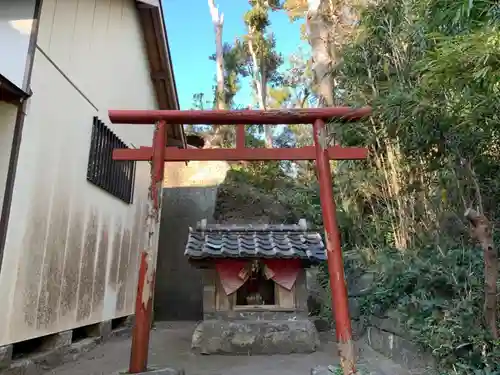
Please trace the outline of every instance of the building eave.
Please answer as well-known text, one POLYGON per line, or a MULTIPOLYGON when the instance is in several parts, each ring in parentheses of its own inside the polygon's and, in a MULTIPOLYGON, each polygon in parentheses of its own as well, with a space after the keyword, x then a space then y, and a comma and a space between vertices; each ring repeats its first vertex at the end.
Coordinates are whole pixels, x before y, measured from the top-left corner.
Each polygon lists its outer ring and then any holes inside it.
POLYGON ((0 74, 0 101, 1 101, 17 105, 30 96, 29 94, 19 88, 11 82, 4 76, 0 74))
MULTIPOLYGON (((151 79, 155 91, 159 109, 164 109, 179 110, 179 102, 168 41, 161 2, 158 0, 137 0, 136 2, 144 39, 149 65, 151 79)), ((183 147, 186 147, 186 139, 182 123, 169 127, 168 134, 170 141, 181 141, 183 147)))

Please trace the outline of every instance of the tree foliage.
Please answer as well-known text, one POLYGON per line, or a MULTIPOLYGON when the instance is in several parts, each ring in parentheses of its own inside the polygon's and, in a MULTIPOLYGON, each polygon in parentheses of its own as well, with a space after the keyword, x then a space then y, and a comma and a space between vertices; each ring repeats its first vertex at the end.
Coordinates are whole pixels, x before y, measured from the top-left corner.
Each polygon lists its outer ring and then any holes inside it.
POLYGON ((397 306, 408 316, 407 327, 422 346, 434 354, 441 365, 452 373, 469 374, 490 374, 499 372, 500 354, 498 343, 490 335, 482 319, 484 272, 482 252, 470 244, 461 214, 467 207, 478 207, 495 221, 499 218, 498 170, 500 163, 498 150, 500 52, 498 26, 498 3, 485 1, 418 0, 383 0, 372 2, 361 12, 355 40, 342 46, 342 63, 335 71, 338 93, 345 104, 373 106, 373 118, 354 126, 335 125, 335 133, 345 145, 364 145, 371 151, 367 163, 342 162, 337 167, 337 185, 344 244, 348 248, 354 248, 380 277, 378 286, 368 300, 366 306, 385 304, 385 308, 397 306))
MULTIPOLYGON (((500 374, 500 343, 492 338, 483 320, 484 286, 484 253, 471 243, 463 213, 470 206, 482 212, 495 224, 500 218, 500 59, 500 7, 498 1, 478 0, 416 0, 326 1, 322 2, 323 15, 336 31, 342 28, 330 42, 338 63, 331 66, 331 75, 335 78, 334 97, 343 105, 372 106, 374 113, 370 119, 354 124, 330 124, 337 141, 346 146, 365 146, 370 150, 367 161, 341 161, 333 164, 338 221, 341 229, 347 272, 365 270, 377 275, 371 295, 364 298, 363 309, 368 317, 374 310, 399 309, 406 317, 406 328, 420 345, 435 356, 444 374, 500 374)), ((255 163, 239 170, 240 179, 265 190, 268 195, 288 208, 293 219, 305 217, 314 225, 322 225, 318 185, 313 167, 310 163, 280 164, 255 163)), ((312 66, 309 56, 300 53, 292 57, 292 67, 269 88, 269 106, 283 108, 317 106, 318 90, 312 79, 312 66)), ((296 125, 283 128, 274 139, 275 146, 291 147, 311 144, 310 127, 296 125)), ((234 69, 234 83, 246 74, 252 76, 250 56, 243 40, 233 48, 241 48, 241 70, 234 69)), ((244 17, 249 26, 268 27, 267 14, 254 3, 253 12, 244 17)), ((301 18, 307 9, 307 1, 287 0, 283 7, 294 18, 301 18)), ((255 145, 263 147, 258 127, 250 127, 249 132, 255 145)), ((326 266, 320 274, 327 289, 327 273, 326 266)))

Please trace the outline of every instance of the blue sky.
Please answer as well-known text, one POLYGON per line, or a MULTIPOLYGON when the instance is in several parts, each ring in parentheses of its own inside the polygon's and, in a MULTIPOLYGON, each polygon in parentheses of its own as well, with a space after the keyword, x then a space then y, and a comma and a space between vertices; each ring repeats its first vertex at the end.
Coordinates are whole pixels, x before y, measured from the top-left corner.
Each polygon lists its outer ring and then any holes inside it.
MULTIPOLYGON (((192 107, 192 97, 194 93, 203 92, 209 97, 214 83, 215 63, 207 58, 215 52, 215 37, 207 0, 162 0, 168 36, 172 57, 176 82, 181 109, 188 109, 192 107)), ((285 12, 271 12, 271 29, 276 36, 278 49, 285 57, 296 51, 300 45, 307 48, 306 43, 300 40, 300 22, 291 23, 285 12)), ((224 25, 223 36, 224 42, 232 42, 235 38, 245 34, 245 26, 243 20, 243 14, 250 8, 247 0, 216 0, 216 4, 224 15, 224 25)), ((251 103, 250 89, 248 85, 244 85, 235 100, 237 104, 246 105, 251 103)))

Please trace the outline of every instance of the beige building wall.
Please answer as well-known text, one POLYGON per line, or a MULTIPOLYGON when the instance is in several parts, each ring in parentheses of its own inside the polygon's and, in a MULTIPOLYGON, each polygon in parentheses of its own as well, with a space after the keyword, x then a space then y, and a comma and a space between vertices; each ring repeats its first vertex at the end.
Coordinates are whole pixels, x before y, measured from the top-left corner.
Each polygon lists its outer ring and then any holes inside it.
MULTIPOLYGON (((144 236, 145 203, 149 182, 149 163, 137 163, 134 201, 130 206, 86 181, 86 175, 93 116, 99 116, 126 144, 138 146, 151 144, 152 127, 110 125, 107 116, 108 108, 152 109, 157 107, 134 0, 44 0, 32 79, 33 95, 29 102, 23 131, 9 224, 0 278, 0 294, 4 306, 0 311, 0 345, 16 342, 126 315, 133 314, 139 252, 144 236)), ((0 178, 4 168, 0 164, 0 178)))

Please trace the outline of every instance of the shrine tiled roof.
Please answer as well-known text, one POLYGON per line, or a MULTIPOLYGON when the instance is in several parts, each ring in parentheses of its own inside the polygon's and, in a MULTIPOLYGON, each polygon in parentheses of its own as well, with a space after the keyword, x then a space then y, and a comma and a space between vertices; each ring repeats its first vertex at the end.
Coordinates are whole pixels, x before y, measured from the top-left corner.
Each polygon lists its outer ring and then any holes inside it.
POLYGON ((283 224, 277 225, 268 224, 260 225, 228 225, 199 223, 196 229, 191 228, 185 251, 185 255, 192 260, 230 258, 267 258, 290 259, 300 259, 315 262, 326 260, 325 247, 321 235, 317 232, 307 229, 305 222, 301 220, 300 224, 288 225, 283 224))

